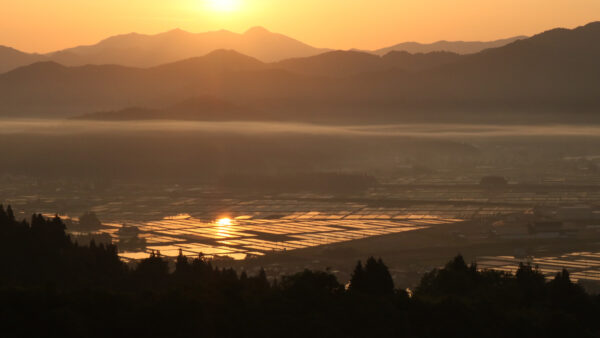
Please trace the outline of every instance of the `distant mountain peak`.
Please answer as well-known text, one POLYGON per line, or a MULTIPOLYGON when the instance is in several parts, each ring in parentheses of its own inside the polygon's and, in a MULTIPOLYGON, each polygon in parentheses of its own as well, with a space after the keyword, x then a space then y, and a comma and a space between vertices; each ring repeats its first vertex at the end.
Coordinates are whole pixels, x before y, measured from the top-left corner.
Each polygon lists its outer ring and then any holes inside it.
POLYGON ((271 32, 265 28, 261 26, 256 26, 247 30, 244 34, 247 35, 268 34, 272 33, 271 32))
POLYGON ((204 72, 204 74, 211 73, 219 73, 225 71, 252 71, 264 68, 264 63, 252 57, 240 53, 234 50, 218 49, 203 56, 191 58, 155 67, 154 70, 163 70, 179 72, 185 73, 204 72))
POLYGON ((22 66, 10 71, 0 75, 0 76, 17 77, 24 76, 26 77, 30 75, 34 77, 38 77, 42 74, 52 74, 63 71, 68 69, 68 68, 56 62, 50 61, 41 61, 28 65, 22 66))
POLYGON ((234 57, 248 59, 254 59, 254 58, 247 55, 241 53, 235 50, 229 49, 219 49, 212 51, 204 56, 204 58, 209 58, 230 57, 234 57))
POLYGON ((100 41, 98 44, 101 44, 106 42, 110 42, 121 39, 126 38, 134 38, 142 36, 145 36, 145 34, 143 34, 135 32, 130 32, 128 33, 120 34, 108 37, 100 41))

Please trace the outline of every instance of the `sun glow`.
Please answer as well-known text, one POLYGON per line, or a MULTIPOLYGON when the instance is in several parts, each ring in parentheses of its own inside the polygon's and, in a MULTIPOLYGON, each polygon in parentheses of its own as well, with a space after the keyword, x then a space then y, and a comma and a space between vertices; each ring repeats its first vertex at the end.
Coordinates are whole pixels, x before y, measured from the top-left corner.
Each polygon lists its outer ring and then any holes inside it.
POLYGON ((213 11, 222 12, 231 12, 239 10, 239 9, 241 5, 240 0, 206 0, 207 7, 211 10, 213 11))
POLYGON ((232 220, 229 218, 221 218, 216 221, 216 224, 220 226, 231 226, 232 224, 232 220))

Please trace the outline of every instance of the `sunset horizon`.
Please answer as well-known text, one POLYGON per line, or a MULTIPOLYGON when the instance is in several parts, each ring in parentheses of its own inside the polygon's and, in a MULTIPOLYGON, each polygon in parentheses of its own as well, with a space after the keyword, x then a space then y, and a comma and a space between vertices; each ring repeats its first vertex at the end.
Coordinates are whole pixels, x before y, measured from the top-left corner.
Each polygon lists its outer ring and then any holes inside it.
POLYGON ((484 4, 478 1, 464 0, 451 4, 440 0, 429 0, 416 3, 391 2, 387 0, 376 0, 366 9, 361 5, 335 0, 318 5, 316 0, 299 3, 285 4, 272 0, 178 0, 165 4, 159 1, 141 2, 137 0, 122 4, 109 0, 101 5, 60 0, 51 3, 40 0, 27 0, 5 6, 0 28, 0 45, 9 46, 28 53, 46 53, 76 46, 93 44, 107 37, 134 32, 152 35, 178 28, 195 33, 224 29, 240 34, 252 27, 259 26, 294 38, 316 47, 346 50, 354 48, 370 50, 408 41, 427 43, 443 40, 450 41, 489 41, 524 35, 529 36, 557 27, 572 28, 600 19, 600 4, 591 4, 583 0, 571 1, 557 1, 550 4, 540 0, 531 0, 516 8, 510 2, 496 1, 484 4), (306 17, 309 23, 295 24, 297 17, 306 17), (43 20, 53 20, 56 24, 51 26, 45 25, 43 20))
POLYGON ((311 46, 317 48, 336 50, 359 50, 370 51, 384 48, 400 43, 407 43, 430 44, 437 42, 489 42, 517 37, 527 37, 541 33, 550 30, 560 28, 571 29, 583 26, 596 21, 591 21, 569 27, 553 27, 543 30, 535 32, 529 35, 525 34, 519 34, 507 36, 498 36, 493 38, 476 40, 477 39, 449 39, 415 40, 399 40, 390 44, 387 44, 370 48, 349 47, 347 48, 334 48, 327 46, 315 45, 302 40, 290 35, 274 30, 262 25, 252 25, 245 29, 237 30, 232 30, 224 28, 212 29, 201 31, 191 31, 181 27, 177 27, 155 32, 129 31, 106 36, 97 40, 87 42, 73 45, 66 45, 59 48, 39 52, 21 49, 5 44, 0 44, 0 46, 9 47, 16 49, 20 51, 35 54, 48 54, 63 50, 81 46, 88 46, 96 44, 108 39, 115 37, 130 35, 155 36, 175 31, 181 31, 195 35, 220 32, 224 31, 240 35, 242 35, 253 29, 263 29, 269 32, 286 36, 293 39, 311 46))
POLYGON ((507 337, 600 337, 600 165, 600 0, 168 0, 4 0, 0 13, 0 258, 0 333, 8 337, 324 337, 502 338, 507 337))

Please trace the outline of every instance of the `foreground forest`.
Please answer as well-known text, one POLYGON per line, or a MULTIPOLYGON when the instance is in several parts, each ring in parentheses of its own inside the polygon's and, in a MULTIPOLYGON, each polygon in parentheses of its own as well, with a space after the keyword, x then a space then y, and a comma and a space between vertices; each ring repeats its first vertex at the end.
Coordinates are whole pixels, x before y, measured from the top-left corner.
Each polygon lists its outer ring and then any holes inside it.
POLYGON ((522 265, 515 275, 494 271, 479 271, 474 263, 469 265, 459 255, 443 267, 426 274, 416 289, 409 292, 395 286, 384 262, 370 257, 365 264, 359 262, 348 285, 344 286, 329 272, 307 270, 278 280, 268 280, 263 270, 255 277, 227 269, 217 269, 201 256, 192 260, 180 255, 173 268, 156 252, 132 268, 120 261, 115 247, 91 244, 88 248, 74 244, 65 232, 65 226, 59 218, 49 219, 34 214, 29 222, 17 220, 10 206, 0 208, 0 255, 0 325, 8 336, 104 337, 109 336, 172 336, 235 337, 264 336, 374 337, 387 336, 413 337, 598 337, 600 326, 596 318, 600 305, 600 297, 586 293, 581 287, 571 282, 567 271, 560 272, 552 281, 547 281, 534 267, 522 265))

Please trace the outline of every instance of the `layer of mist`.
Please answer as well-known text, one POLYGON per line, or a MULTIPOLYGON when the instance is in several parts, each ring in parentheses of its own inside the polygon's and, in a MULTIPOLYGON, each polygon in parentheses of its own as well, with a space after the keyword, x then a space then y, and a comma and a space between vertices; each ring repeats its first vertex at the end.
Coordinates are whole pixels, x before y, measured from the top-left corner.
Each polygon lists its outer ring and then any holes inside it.
POLYGON ((402 137, 435 138, 502 137, 513 136, 583 136, 600 137, 600 126, 594 125, 569 125, 559 124, 537 125, 510 125, 437 123, 369 125, 322 125, 302 123, 232 121, 228 122, 186 121, 121 121, 117 122, 45 119, 1 119, 0 124, 0 134, 48 134, 109 133, 151 132, 201 132, 207 134, 279 134, 284 133, 318 135, 402 137))

